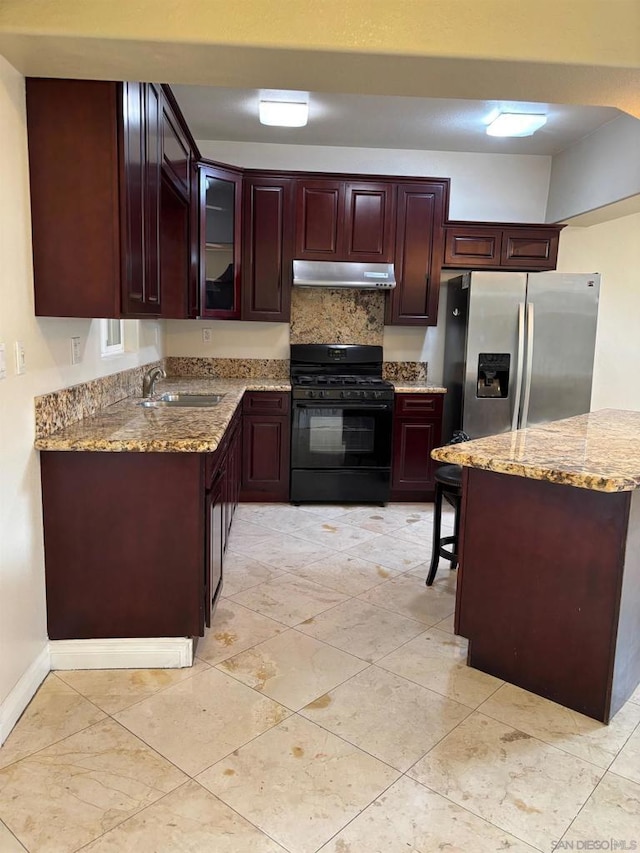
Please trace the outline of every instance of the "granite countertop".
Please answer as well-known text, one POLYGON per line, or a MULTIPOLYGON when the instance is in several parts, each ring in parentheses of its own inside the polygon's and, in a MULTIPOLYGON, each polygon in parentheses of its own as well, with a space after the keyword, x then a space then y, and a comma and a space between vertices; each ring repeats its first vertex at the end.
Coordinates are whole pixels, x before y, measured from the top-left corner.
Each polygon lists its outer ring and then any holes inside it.
POLYGON ((190 379, 170 378, 156 384, 156 396, 165 392, 225 395, 217 406, 210 408, 145 408, 139 405, 141 397, 129 397, 103 409, 93 415, 36 440, 35 447, 39 450, 63 451, 150 452, 210 452, 215 451, 240 402, 245 391, 290 391, 290 383, 271 379, 190 379))
POLYGON ((442 394, 446 394, 447 390, 445 387, 427 384, 424 380, 413 381, 397 380, 390 380, 394 387, 396 393, 409 393, 442 394))
POLYGON ((640 412, 605 409, 539 426, 435 449, 431 455, 435 460, 507 474, 605 492, 631 491, 640 488, 640 412))

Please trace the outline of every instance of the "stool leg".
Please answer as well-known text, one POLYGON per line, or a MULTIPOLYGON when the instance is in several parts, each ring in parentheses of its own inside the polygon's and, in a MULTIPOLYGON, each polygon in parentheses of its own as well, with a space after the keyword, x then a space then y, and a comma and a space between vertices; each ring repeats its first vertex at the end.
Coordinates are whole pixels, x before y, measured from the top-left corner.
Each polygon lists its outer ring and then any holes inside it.
POLYGON ((433 584, 439 563, 440 553, 439 555, 440 545, 441 521, 442 497, 442 490, 440 484, 436 482, 434 497, 434 514, 432 554, 430 566, 425 585, 430 586, 433 584))
MULTIPOLYGON (((459 540, 460 518, 461 497, 458 495, 455 506, 454 534, 455 538, 454 552, 457 556, 459 552, 459 540)), ((451 562, 451 570, 457 569, 458 565, 458 561, 457 559, 451 562)))

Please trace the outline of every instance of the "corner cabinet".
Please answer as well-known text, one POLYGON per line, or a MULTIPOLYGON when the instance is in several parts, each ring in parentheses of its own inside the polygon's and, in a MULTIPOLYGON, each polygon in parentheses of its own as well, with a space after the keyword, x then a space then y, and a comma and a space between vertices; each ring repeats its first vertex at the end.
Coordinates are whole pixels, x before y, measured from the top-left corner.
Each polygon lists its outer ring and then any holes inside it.
POLYGON ((297 179, 296 184, 296 238, 295 255, 296 259, 362 262, 391 262, 393 258, 393 236, 395 201, 395 188, 393 183, 360 181, 332 180, 328 175, 327 179, 297 179))
POLYGON ((209 165, 201 165, 199 171, 200 217, 200 271, 201 277, 200 316, 205 318, 240 319, 241 255, 241 196, 242 176, 240 171, 209 165))
MULTIPOLYGON (((180 215, 165 186, 168 164, 188 175, 165 128, 166 122, 175 114, 162 87, 152 83, 67 80, 27 78, 26 90, 36 316, 97 317, 188 316, 186 287, 189 280, 189 242, 193 236, 189 203, 190 187, 184 184, 181 192, 183 210, 180 215), (168 251, 170 272, 163 285, 161 247, 164 234, 174 234, 179 223, 179 252, 174 244, 168 251), (165 314, 164 293, 172 310, 165 314), (179 286, 179 295, 171 291, 179 286)), ((192 144, 187 134, 183 134, 182 147, 192 144)))
POLYGON ((533 271, 556 270, 559 238, 563 225, 532 225, 512 223, 490 223, 448 222, 445 229, 444 265, 449 268, 533 271))
POLYGON ((389 325, 408 325, 427 326, 436 325, 441 271, 443 256, 443 226, 448 205, 449 180, 399 184, 397 191, 397 215, 395 253, 396 288, 389 293, 385 323, 389 325))
POLYGON ((400 394, 395 395, 393 433, 391 498, 394 501, 424 501, 433 499, 435 486, 435 469, 437 465, 431 458, 431 451, 441 443, 443 400, 443 394, 400 394))
POLYGON ((48 630, 49 639, 74 639, 126 637, 202 637, 222 590, 224 553, 240 491, 240 461, 242 414, 238 408, 217 450, 211 453, 165 452, 41 452, 41 461, 48 630))
POLYGON ((254 321, 288 322, 290 318, 292 267, 294 244, 294 180, 280 175, 252 175, 244 177, 243 186, 242 229, 242 298, 241 319, 254 321))

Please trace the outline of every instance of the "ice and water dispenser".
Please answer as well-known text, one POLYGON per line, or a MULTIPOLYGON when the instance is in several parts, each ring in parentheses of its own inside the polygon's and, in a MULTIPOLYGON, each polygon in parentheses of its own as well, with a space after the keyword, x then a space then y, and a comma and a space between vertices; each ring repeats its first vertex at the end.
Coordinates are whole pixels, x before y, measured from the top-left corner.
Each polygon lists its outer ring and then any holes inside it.
POLYGON ((506 398, 508 394, 511 354, 507 353, 480 353, 478 357, 477 386, 477 398, 506 398))

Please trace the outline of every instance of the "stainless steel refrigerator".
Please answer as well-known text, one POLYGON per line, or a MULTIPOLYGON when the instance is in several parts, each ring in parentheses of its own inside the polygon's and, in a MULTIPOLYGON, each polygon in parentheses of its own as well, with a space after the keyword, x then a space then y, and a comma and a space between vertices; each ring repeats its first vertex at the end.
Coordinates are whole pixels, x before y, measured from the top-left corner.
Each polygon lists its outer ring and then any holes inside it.
POLYGON ((462 429, 473 439, 589 412, 590 406, 600 281, 600 274, 529 273, 489 272, 479 271, 448 281, 444 367, 444 384, 447 388, 442 441, 448 441, 455 430, 462 429))

